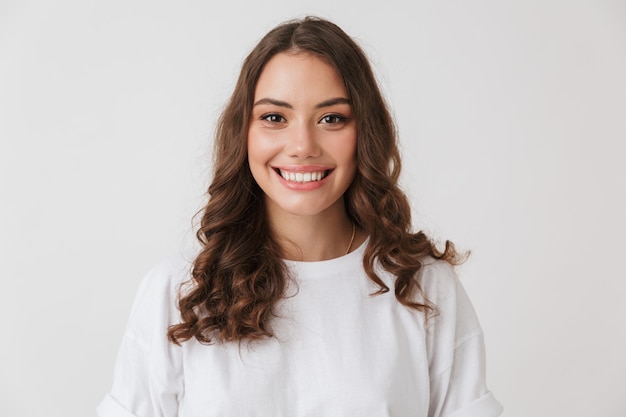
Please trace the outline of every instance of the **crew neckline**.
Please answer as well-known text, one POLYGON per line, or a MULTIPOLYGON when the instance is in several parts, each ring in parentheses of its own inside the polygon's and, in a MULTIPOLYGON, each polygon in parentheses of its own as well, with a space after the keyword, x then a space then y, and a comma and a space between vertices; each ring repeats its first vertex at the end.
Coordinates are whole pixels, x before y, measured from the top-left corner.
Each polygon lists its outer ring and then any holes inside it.
POLYGON ((361 261, 366 247, 369 240, 368 236, 356 249, 349 253, 336 258, 319 261, 299 261, 282 259, 285 264, 292 273, 300 278, 309 277, 318 277, 334 275, 349 270, 353 269, 355 265, 361 265, 361 261))

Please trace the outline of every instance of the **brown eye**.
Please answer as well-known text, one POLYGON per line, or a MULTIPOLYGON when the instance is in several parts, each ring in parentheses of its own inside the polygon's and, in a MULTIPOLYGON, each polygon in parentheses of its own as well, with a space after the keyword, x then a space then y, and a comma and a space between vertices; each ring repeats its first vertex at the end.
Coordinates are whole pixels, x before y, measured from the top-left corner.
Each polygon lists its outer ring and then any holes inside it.
POLYGON ((331 114, 323 117, 320 122, 322 123, 329 124, 335 124, 343 122, 347 120, 347 118, 346 117, 335 114, 331 114))
POLYGON ((263 120, 267 121, 271 123, 281 123, 285 121, 285 119, 282 115, 273 113, 269 114, 268 114, 261 116, 261 120, 263 120))

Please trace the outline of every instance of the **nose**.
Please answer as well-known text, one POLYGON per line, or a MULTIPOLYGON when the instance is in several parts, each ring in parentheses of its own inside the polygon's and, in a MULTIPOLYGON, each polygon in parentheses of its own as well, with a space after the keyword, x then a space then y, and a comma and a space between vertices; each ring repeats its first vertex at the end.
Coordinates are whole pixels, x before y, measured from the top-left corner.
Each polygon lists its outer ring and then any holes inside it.
POLYGON ((292 128, 289 134, 285 148, 286 153, 291 157, 303 159, 308 158, 314 158, 321 155, 321 148, 319 144, 315 128, 306 123, 301 123, 292 128))

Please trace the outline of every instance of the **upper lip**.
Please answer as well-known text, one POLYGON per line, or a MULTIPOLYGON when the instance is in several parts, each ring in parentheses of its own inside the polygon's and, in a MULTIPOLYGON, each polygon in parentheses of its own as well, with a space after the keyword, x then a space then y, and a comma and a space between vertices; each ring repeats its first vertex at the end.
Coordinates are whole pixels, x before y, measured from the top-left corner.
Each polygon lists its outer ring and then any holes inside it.
POLYGON ((334 169, 332 167, 320 165, 282 165, 280 166, 272 166, 272 168, 277 169, 281 171, 294 172, 317 172, 330 170, 334 169))

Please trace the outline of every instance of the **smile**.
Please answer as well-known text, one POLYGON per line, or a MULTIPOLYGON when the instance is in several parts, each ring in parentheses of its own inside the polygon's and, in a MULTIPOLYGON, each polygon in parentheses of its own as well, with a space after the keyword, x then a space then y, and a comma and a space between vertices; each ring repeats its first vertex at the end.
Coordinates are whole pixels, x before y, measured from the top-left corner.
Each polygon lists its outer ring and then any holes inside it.
POLYGON ((326 177, 330 172, 330 170, 312 171, 303 172, 297 171, 298 172, 283 170, 276 168, 275 170, 281 177, 287 181, 299 183, 305 183, 319 181, 326 177))

